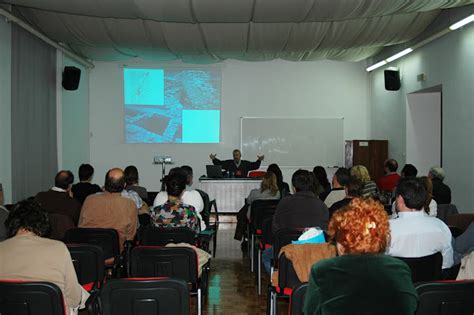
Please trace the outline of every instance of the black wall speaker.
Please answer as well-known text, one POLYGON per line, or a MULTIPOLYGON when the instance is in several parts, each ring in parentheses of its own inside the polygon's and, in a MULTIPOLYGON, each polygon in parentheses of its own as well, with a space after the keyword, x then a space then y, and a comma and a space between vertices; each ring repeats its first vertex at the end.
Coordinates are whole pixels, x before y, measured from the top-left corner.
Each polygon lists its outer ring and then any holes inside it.
POLYGON ((81 70, 78 68, 70 66, 65 66, 64 69, 62 79, 62 85, 64 89, 69 90, 77 90, 79 85, 80 80, 81 70))
POLYGON ((384 72, 385 88, 386 90, 393 91, 397 91, 400 89, 401 85, 400 79, 400 75, 399 71, 395 70, 385 70, 384 72))

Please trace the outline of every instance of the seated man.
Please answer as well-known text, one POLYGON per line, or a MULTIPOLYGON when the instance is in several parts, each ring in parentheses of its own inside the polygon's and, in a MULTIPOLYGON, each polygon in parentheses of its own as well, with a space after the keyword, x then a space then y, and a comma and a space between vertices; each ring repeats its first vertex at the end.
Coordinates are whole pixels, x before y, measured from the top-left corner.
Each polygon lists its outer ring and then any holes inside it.
POLYGON ((333 204, 329 209, 329 217, 331 218, 334 212, 346 206, 350 203, 353 198, 360 197, 362 188, 363 187, 362 183, 358 179, 354 177, 350 177, 346 186, 345 187, 344 192, 345 190, 345 195, 344 199, 334 203, 333 204))
POLYGON ((346 195, 345 191, 345 187, 348 182, 350 174, 348 169, 344 168, 339 168, 333 176, 332 181, 332 190, 325 199, 325 203, 328 208, 332 206, 334 203, 344 199, 345 195, 346 195))
POLYGON ((439 204, 451 204, 451 190, 449 186, 444 183, 445 174, 444 170, 440 167, 431 167, 429 171, 428 177, 431 178, 433 186, 433 192, 432 190, 433 199, 439 204))
POLYGON ((79 221, 79 227, 90 228, 111 228, 117 230, 119 236, 120 248, 123 249, 124 240, 133 240, 135 236, 137 228, 138 220, 137 210, 135 204, 132 200, 121 196, 121 192, 124 190, 125 184, 124 174, 122 170, 118 168, 114 168, 107 172, 105 180, 105 192, 92 195, 87 197, 82 208, 79 221))
POLYGON ((74 176, 70 170, 61 170, 55 177, 55 186, 47 191, 38 193, 34 199, 49 213, 54 213, 64 215, 70 217, 75 225, 77 225, 81 207, 80 203, 71 196, 72 183, 74 182, 74 176))
POLYGON ((391 240, 387 253, 392 256, 401 257, 421 257, 430 255, 441 251, 443 258, 442 269, 450 268, 453 264, 453 257, 452 236, 450 231, 446 224, 437 218, 429 216, 424 212, 423 207, 425 203, 427 194, 424 183, 419 178, 402 178, 397 187, 397 195, 396 199, 398 211, 398 218, 390 220, 391 240))
POLYGON ((240 150, 236 149, 233 152, 233 160, 226 160, 222 161, 216 158, 216 154, 211 154, 210 157, 214 165, 221 165, 224 170, 229 171, 230 177, 247 177, 249 171, 258 169, 261 163, 264 159, 264 156, 257 156, 257 161, 252 162, 245 160, 241 160, 241 154, 240 150))
POLYGON ((91 182, 93 178, 94 168, 89 164, 81 164, 78 171, 79 177, 80 182, 72 186, 72 190, 73 196, 82 205, 87 196, 103 191, 97 184, 92 184, 91 182))
POLYGON ((400 175, 396 173, 396 172, 398 168, 398 164, 396 160, 394 159, 389 159, 385 161, 384 166, 384 171, 385 175, 378 180, 377 185, 380 191, 382 192, 386 192, 391 193, 397 185, 397 184, 400 179, 400 175))

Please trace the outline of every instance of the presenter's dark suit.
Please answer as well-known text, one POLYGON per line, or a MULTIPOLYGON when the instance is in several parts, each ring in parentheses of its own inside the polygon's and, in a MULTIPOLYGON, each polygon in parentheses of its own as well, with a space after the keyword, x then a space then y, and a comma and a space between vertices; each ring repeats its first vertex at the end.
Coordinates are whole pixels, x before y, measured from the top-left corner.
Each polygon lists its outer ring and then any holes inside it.
POLYGON ((304 315, 319 314, 354 314, 375 315, 384 314, 403 315, 414 314, 417 307, 418 296, 412 282, 410 269, 402 260, 385 255, 345 255, 320 261, 312 267, 309 283, 305 299, 304 315))
POLYGON ((258 169, 260 167, 261 161, 259 160, 252 162, 245 160, 241 160, 241 162, 238 168, 233 159, 222 161, 216 158, 212 160, 214 165, 221 165, 223 169, 224 169, 231 173, 236 177, 239 177, 246 178, 249 171, 258 169))

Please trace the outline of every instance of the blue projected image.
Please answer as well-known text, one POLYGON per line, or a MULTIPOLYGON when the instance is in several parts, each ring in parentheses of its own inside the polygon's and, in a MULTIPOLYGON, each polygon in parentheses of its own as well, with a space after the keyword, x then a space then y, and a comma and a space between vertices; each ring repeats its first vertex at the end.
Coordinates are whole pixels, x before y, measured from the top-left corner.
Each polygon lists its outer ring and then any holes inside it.
POLYGON ((183 143, 219 143, 220 114, 220 110, 183 110, 182 118, 183 126, 183 143))
POLYGON ((220 138, 220 122, 221 74, 220 69, 203 70, 199 69, 181 69, 175 68, 154 70, 150 69, 128 69, 124 70, 125 112, 125 137, 127 143, 218 143, 220 138), (162 71, 162 78, 151 71, 162 71), (160 94, 163 98, 160 104, 160 94))
POLYGON ((125 104, 155 105, 164 105, 164 71, 161 69, 130 69, 126 68, 124 71, 124 82, 125 104))

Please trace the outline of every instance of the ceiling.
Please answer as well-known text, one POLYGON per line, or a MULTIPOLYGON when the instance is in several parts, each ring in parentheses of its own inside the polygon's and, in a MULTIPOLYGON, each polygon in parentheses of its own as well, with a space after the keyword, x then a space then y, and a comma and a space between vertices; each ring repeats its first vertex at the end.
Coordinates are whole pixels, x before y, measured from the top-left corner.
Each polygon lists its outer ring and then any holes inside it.
POLYGON ((191 63, 210 63, 230 59, 253 61, 280 59, 295 61, 309 61, 323 59, 359 61, 375 55, 385 47, 407 42, 415 38, 430 25, 442 10, 474 3, 473 0, 170 0, 0 0, 0 4, 11 4, 12 12, 57 42, 65 43, 75 52, 89 59, 104 61, 122 60, 136 57, 148 60, 159 61, 180 60, 191 63))

